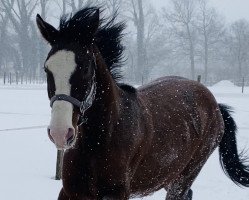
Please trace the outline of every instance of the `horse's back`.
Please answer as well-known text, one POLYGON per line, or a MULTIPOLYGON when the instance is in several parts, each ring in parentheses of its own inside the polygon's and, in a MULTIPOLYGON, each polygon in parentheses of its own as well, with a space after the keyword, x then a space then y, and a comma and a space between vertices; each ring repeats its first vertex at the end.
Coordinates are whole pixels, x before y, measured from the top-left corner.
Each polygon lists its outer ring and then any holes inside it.
POLYGON ((208 141, 213 141, 213 144, 210 144, 210 152, 216 147, 223 133, 223 121, 216 101, 214 97, 208 89, 200 83, 180 77, 163 77, 137 89, 137 93, 138 97, 148 110, 152 118, 154 130, 151 144, 149 148, 149 154, 145 156, 138 170, 134 180, 137 180, 133 184, 134 188, 142 188, 149 193, 146 189, 149 188, 160 189, 158 182, 162 183, 161 187, 166 186, 171 180, 175 179, 184 168, 190 160, 195 151, 203 145, 208 143, 208 141), (147 175, 146 182, 138 177, 147 175))
POLYGON ((190 80, 182 77, 172 76, 168 76, 157 79, 146 85, 142 86, 137 89, 139 97, 144 100, 147 104, 148 108, 155 106, 154 102, 158 108, 159 105, 165 105, 165 103, 173 104, 173 105, 177 104, 181 107, 190 106, 195 100, 195 103, 199 103, 204 106, 212 106, 218 108, 217 102, 211 92, 203 85, 195 81, 190 80))

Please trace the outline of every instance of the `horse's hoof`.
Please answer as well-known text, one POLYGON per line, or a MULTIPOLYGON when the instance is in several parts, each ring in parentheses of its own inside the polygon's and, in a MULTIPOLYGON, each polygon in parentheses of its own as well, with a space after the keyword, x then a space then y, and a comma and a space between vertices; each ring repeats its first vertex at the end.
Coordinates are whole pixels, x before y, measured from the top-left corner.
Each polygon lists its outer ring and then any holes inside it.
POLYGON ((188 196, 187 200, 192 200, 193 195, 193 191, 191 189, 188 191, 188 195, 187 198, 188 196))

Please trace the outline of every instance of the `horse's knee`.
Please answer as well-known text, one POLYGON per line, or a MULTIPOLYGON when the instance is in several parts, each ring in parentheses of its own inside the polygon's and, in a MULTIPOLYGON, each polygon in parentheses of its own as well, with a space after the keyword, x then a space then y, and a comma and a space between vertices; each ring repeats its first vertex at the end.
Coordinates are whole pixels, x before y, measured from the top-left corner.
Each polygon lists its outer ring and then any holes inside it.
POLYGON ((70 199, 66 194, 64 191, 64 189, 62 188, 59 194, 58 199, 59 200, 70 200, 70 199))
POLYGON ((127 200, 130 198, 126 197, 122 196, 122 197, 115 195, 109 195, 111 196, 106 196, 102 199, 105 200, 118 200, 116 199, 121 200, 127 200))
POLYGON ((116 199, 121 200, 127 200, 129 199, 129 195, 125 192, 118 192, 120 193, 116 192, 114 193, 110 193, 105 195, 103 199, 104 200, 118 200, 116 199))
POLYGON ((187 197, 187 200, 192 200, 193 195, 193 191, 190 189, 189 189, 187 197))
POLYGON ((106 191, 104 195, 103 200, 128 200, 129 198, 129 190, 127 188, 123 187, 117 187, 115 188, 111 189, 113 190, 106 191))
POLYGON ((92 198, 88 196, 83 195, 83 196, 76 193, 72 196, 70 195, 68 196, 64 190, 63 188, 62 188, 59 194, 58 200, 92 200, 97 198, 92 198))
POLYGON ((188 184, 178 183, 180 182, 173 184, 165 188, 167 192, 166 200, 192 200, 193 193, 188 184))

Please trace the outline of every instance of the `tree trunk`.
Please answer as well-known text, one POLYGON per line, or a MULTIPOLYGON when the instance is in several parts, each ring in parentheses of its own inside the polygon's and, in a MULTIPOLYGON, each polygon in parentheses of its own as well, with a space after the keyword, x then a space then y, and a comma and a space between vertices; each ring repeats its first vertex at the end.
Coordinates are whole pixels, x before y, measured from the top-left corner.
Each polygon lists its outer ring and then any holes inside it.
POLYGON ((19 80, 19 76, 17 71, 16 73, 16 84, 18 85, 19 80))
POLYGON ((238 75, 237 80, 240 81, 242 77, 242 64, 240 59, 239 57, 238 66, 238 75))
POLYGON ((138 0, 138 9, 139 15, 137 21, 137 59, 136 76, 136 80, 140 82, 144 77, 142 76, 145 76, 146 66, 146 54, 144 41, 144 16, 143 9, 142 0, 138 0))
MULTIPOLYGON (((44 73, 43 68, 44 62, 46 58, 46 45, 42 37, 39 37, 37 45, 38 45, 38 55, 39 55, 38 57, 39 61, 38 59, 39 66, 38 64, 39 69, 38 72, 40 77, 44 77, 44 73)), ((41 16, 45 21, 46 17, 46 6, 48 2, 48 0, 45 0, 41 1, 41 16)))
POLYGON ((12 76, 10 72, 9 74, 9 80, 10 86, 12 83, 12 76))
POLYGON ((6 36, 8 21, 9 21, 8 16, 9 15, 5 15, 2 19, 1 23, 0 36, 0 45, 2 49, 0 51, 0 69, 2 64, 3 64, 4 58, 3 60, 6 49, 4 49, 4 45, 5 47, 4 43, 6 43, 6 38, 7 34, 6 36))
POLYGON ((207 37, 205 34, 205 40, 204 55, 204 70, 205 68, 204 77, 204 82, 207 83, 208 69, 208 44, 207 37))
POLYGON ((76 8, 75 2, 76 1, 72 0, 71 1, 72 12, 75 13, 77 9, 76 8))
POLYGON ((60 180, 62 177, 62 170, 63 156, 64 153, 63 150, 57 150, 57 158, 56 167, 56 171, 55 180, 60 180))
POLYGON ((190 51, 190 55, 191 67, 191 76, 192 80, 195 80, 195 67, 194 54, 193 47, 191 44, 190 49, 191 47, 190 51))
POLYGON ((4 84, 5 86, 6 80, 6 72, 4 72, 4 78, 3 76, 4 84))
POLYGON ((65 15, 66 13, 66 0, 63 0, 62 3, 62 14, 65 15))
POLYGON ((194 51, 194 47, 190 31, 189 26, 187 23, 187 30, 189 42, 190 53, 189 55, 191 67, 191 76, 192 80, 195 80, 195 66, 194 51))

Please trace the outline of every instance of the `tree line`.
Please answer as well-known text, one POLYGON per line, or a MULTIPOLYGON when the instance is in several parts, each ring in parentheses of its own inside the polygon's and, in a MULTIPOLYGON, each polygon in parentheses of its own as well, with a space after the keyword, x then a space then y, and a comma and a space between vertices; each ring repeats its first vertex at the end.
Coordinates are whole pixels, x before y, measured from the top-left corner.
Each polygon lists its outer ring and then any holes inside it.
POLYGON ((89 0, 0 0, 0 76, 2 78, 11 73, 13 78, 17 79, 21 82, 44 81, 43 64, 49 49, 48 45, 45 43, 39 34, 35 22, 35 14, 39 12, 43 19, 50 21, 57 21, 62 14, 73 13, 86 5, 101 5, 104 10, 103 14, 110 16, 114 16, 118 14, 117 21, 124 21, 128 24, 124 35, 125 57, 125 61, 124 74, 127 81, 141 84, 163 75, 178 75, 196 80, 197 75, 202 75, 202 81, 207 84, 211 84, 223 79, 229 79, 239 84, 243 77, 247 80, 249 79, 249 23, 246 19, 241 19, 231 23, 227 23, 221 13, 211 6, 208 0, 170 0, 169 5, 158 10, 153 5, 151 1, 147 0, 97 0, 93 1, 89 0))

